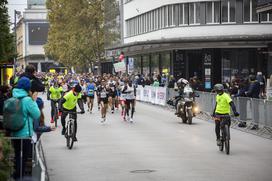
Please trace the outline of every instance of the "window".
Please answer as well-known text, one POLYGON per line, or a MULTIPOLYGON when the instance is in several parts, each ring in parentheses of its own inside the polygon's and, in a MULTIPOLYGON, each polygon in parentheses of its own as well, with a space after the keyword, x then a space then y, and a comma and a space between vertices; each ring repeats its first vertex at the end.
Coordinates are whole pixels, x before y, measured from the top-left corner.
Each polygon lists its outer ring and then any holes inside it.
POLYGON ((213 23, 213 2, 206 2, 206 12, 205 10, 206 14, 206 23, 213 23))
POLYGON ((183 11, 184 13, 183 8, 184 8, 183 4, 179 4, 178 7, 178 24, 180 25, 184 24, 184 20, 183 17, 184 19, 183 11))
POLYGON ((168 19, 169 13, 168 14, 169 10, 168 12, 168 6, 166 6, 164 7, 165 11, 165 27, 168 27, 169 23, 168 19))
POLYGON ((189 22, 189 4, 184 4, 183 6, 183 10, 184 14, 183 14, 184 16, 183 21, 184 19, 184 24, 187 24, 188 26, 189 22))
POLYGON ((254 0, 245 0, 243 1, 244 5, 243 3, 244 7, 243 6, 244 10, 244 22, 257 22, 258 20, 258 15, 256 11, 257 6, 256 5, 256 1, 254 0))
POLYGON ((189 24, 199 24, 200 22, 200 3, 190 3, 189 6, 189 24))
POLYGON ((206 15, 206 22, 207 24, 211 23, 211 24, 215 23, 219 23, 220 21, 220 2, 206 2, 206 11, 205 9, 206 15))
POLYGON ((47 41, 48 32, 49 28, 49 24, 47 23, 30 23, 28 26, 29 44, 32 45, 44 45, 47 41))
POLYGON ((262 13, 260 14, 261 22, 265 22, 263 23, 268 22, 272 22, 272 13, 262 13))
POLYGON ((174 6, 173 5, 169 5, 168 8, 168 26, 170 26, 174 25, 173 16, 174 18, 174 9, 173 11, 174 6))
POLYGON ((236 11, 236 1, 232 0, 227 0, 229 1, 221 1, 221 5, 222 21, 224 23, 231 23, 236 21, 235 15, 236 11))

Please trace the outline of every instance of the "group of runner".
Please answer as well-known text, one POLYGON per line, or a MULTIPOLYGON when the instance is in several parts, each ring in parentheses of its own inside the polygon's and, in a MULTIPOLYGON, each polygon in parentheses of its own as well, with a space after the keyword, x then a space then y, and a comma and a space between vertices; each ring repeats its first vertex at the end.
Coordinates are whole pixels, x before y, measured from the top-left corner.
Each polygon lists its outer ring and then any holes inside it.
POLYGON ((97 101, 98 109, 101 113, 101 123, 105 122, 107 117, 107 113, 111 112, 112 114, 121 107, 121 114, 122 120, 127 121, 133 124, 133 118, 135 110, 136 87, 133 83, 132 77, 124 76, 117 76, 109 74, 105 74, 101 76, 95 76, 91 74, 73 75, 65 75, 56 74, 52 75, 48 74, 44 80, 45 85, 48 85, 48 97, 51 101, 51 121, 53 124, 53 117, 55 114, 54 110, 58 110, 53 106, 57 106, 58 101, 68 92, 77 85, 80 85, 81 89, 81 97, 84 103, 87 105, 89 114, 93 112, 94 102, 95 98, 97 101))

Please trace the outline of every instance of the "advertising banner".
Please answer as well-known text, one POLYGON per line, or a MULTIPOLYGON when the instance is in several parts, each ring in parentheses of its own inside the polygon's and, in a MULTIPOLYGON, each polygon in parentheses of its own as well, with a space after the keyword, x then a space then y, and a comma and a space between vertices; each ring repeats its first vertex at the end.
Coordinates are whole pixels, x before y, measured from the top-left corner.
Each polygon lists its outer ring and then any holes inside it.
POLYGON ((118 62, 120 63, 115 63, 114 66, 115 71, 118 72, 125 72, 126 71, 126 67, 125 62, 118 62))
POLYGON ((159 87, 145 86, 144 88, 141 86, 140 85, 137 89, 136 99, 140 101, 147 102, 154 104, 161 105, 165 105, 166 103, 167 95, 167 91, 165 87, 159 87))

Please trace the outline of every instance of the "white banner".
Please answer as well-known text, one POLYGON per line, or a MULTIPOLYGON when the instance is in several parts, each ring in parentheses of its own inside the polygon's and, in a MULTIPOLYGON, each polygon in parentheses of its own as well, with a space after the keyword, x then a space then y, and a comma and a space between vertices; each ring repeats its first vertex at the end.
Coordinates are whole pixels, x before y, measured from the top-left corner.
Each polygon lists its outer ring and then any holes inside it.
POLYGON ((158 87, 146 86, 143 88, 142 86, 138 86, 137 91, 136 99, 140 101, 147 102, 154 104, 161 105, 165 105, 166 103, 166 97, 167 99, 166 92, 166 87, 158 87))
POLYGON ((114 63, 114 68, 116 72, 125 72, 126 71, 126 67, 125 62, 117 62, 119 63, 114 63))

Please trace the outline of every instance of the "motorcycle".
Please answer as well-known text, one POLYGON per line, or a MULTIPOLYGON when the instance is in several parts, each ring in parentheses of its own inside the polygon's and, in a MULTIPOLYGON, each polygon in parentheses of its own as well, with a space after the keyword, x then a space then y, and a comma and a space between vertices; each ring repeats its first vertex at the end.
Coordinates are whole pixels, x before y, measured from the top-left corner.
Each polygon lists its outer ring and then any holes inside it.
POLYGON ((182 94, 178 96, 175 97, 174 100, 169 100, 167 103, 176 107, 176 115, 179 117, 181 117, 183 123, 193 124, 192 123, 193 116, 194 118, 198 112, 199 114, 199 109, 196 103, 195 98, 195 97, 199 97, 199 95, 193 91, 193 89, 188 85, 186 85, 182 94), (176 103, 176 104, 174 103, 175 101, 176 103))

